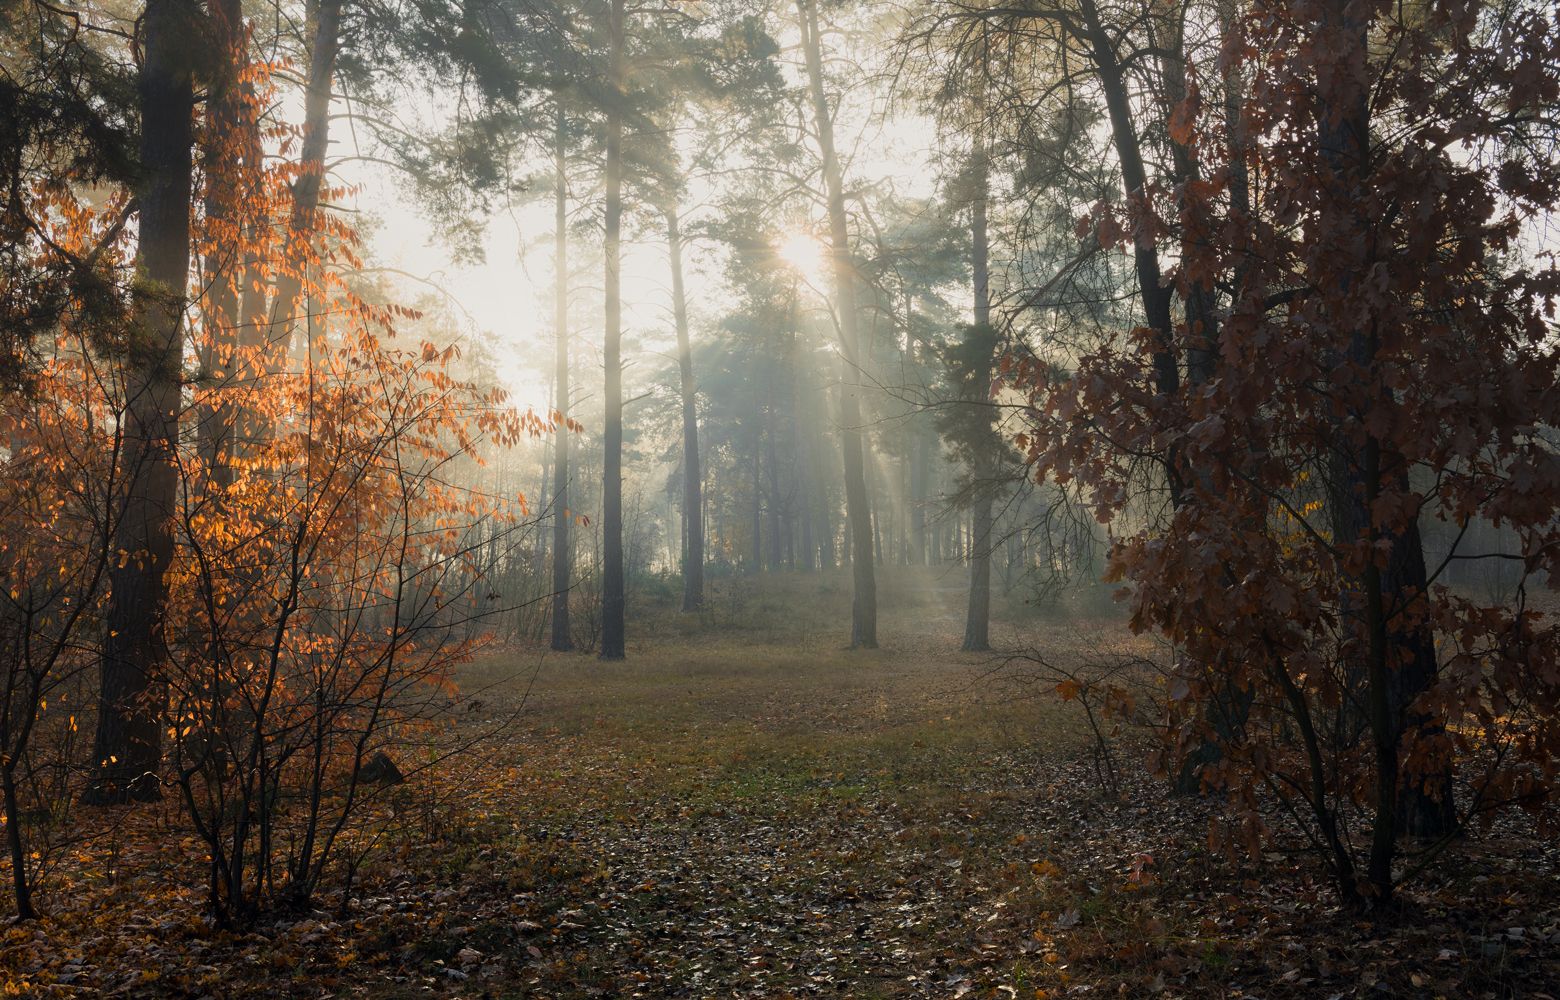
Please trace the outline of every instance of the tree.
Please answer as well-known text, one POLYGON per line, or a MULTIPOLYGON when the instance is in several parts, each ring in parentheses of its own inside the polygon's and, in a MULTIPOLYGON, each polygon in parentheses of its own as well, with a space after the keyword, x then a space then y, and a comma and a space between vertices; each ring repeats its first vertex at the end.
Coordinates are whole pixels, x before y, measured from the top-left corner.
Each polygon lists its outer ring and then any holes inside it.
POLYGON ((305 907, 325 880, 342 871, 335 865, 380 780, 371 764, 381 754, 415 748, 435 756, 438 717, 455 694, 449 672, 482 641, 471 629, 470 593, 480 586, 485 548, 512 549, 520 536, 524 498, 511 505, 455 481, 455 465, 485 441, 505 445, 545 429, 542 420, 501 409, 502 395, 458 378, 450 371, 456 352, 430 341, 398 347, 380 340, 407 311, 373 303, 348 290, 332 301, 342 319, 322 327, 319 340, 330 345, 305 372, 270 378, 252 401, 279 429, 240 469, 220 504, 205 492, 185 487, 177 514, 176 605, 182 611, 183 637, 172 649, 162 677, 170 690, 171 770, 191 826, 205 849, 209 906, 221 925, 244 926, 270 907, 305 907))
POLYGON ((144 17, 144 54, 140 76, 141 112, 139 222, 134 312, 125 347, 124 420, 125 488, 123 513, 116 519, 102 661, 99 718, 92 762, 99 770, 89 797, 94 803, 158 799, 162 731, 157 674, 166 655, 164 631, 168 597, 166 575, 173 553, 171 519, 176 499, 183 323, 189 267, 194 89, 192 58, 200 12, 193 0, 148 0, 144 17))
POLYGON ((50 213, 52 195, 74 203, 78 189, 96 187, 121 191, 135 183, 135 131, 139 98, 135 71, 110 57, 70 12, 49 6, 16 4, 0 9, 0 31, 15 41, 8 50, 6 70, 0 76, 0 279, 0 387, 8 392, 26 388, 32 370, 41 359, 34 338, 49 346, 63 319, 79 306, 89 321, 82 324, 104 340, 127 323, 124 289, 107 264, 136 206, 125 201, 116 205, 118 215, 95 243, 79 246, 79 254, 48 234, 61 218, 50 213))
POLYGON ((622 459, 623 440, 621 254, 623 161, 622 156, 624 101, 626 97, 624 55, 625 0, 611 0, 606 15, 610 64, 608 78, 610 92, 606 109, 605 180, 605 264, 604 293, 605 328, 603 354, 605 373, 605 411, 603 492, 602 631, 600 657, 609 661, 625 657, 625 588, 623 554, 622 459))
POLYGON ((772 57, 778 48, 751 16, 731 19, 716 15, 703 24, 677 23, 694 30, 674 32, 663 43, 660 116, 672 130, 694 128, 707 139, 689 171, 677 150, 669 148, 660 152, 658 178, 654 163, 645 182, 662 190, 655 196, 665 217, 673 317, 677 341, 678 377, 682 446, 683 588, 682 611, 697 611, 704 603, 705 524, 703 486, 704 473, 698 426, 698 391, 691 340, 684 269, 686 211, 679 197, 691 174, 722 169, 719 154, 731 152, 743 138, 765 132, 780 85, 772 57))
MULTIPOLYGON (((268 192, 264 190, 263 152, 259 129, 259 108, 249 55, 249 39, 238 0, 214 0, 208 5, 213 64, 205 97, 208 110, 201 151, 204 219, 201 226, 204 279, 210 284, 201 302, 203 332, 199 379, 241 390, 262 368, 256 355, 263 349, 265 296, 255 230, 267 223, 268 192)), ((215 392, 214 404, 196 412, 196 426, 202 457, 213 487, 219 491, 231 484, 234 464, 258 435, 249 411, 231 398, 237 393, 215 392)))
MULTIPOLYGON (((115 526, 122 507, 117 461, 122 449, 112 426, 114 393, 94 363, 92 325, 101 318, 79 301, 61 315, 47 363, 30 370, 31 392, 6 394, 0 404, 0 421, 8 454, 0 470, 0 719, 0 786, 16 916, 24 921, 38 917, 33 890, 47 863, 49 838, 81 826, 65 787, 78 768, 76 708, 69 700, 73 691, 92 690, 84 681, 98 663, 93 661, 115 526)), ((112 219, 120 207, 112 201, 102 213, 77 203, 58 202, 49 230, 49 240, 59 247, 91 246, 104 238, 104 230, 122 232, 112 219)), ((106 262, 116 261, 124 249, 122 236, 105 252, 106 262)))
MULTIPOLYGON (((971 277, 974 321, 971 336, 986 342, 981 361, 976 370, 977 405, 989 430, 992 368, 995 360, 994 338, 988 336, 991 326, 988 232, 989 163, 984 136, 978 125, 972 156, 971 247, 971 277)), ((989 638, 992 534, 993 530, 991 481, 995 473, 988 444, 974 468, 975 487, 970 564, 970 579, 965 632, 961 648, 965 651, 982 651, 990 649, 989 638)))
POLYGON ((855 282, 842 172, 834 144, 833 125, 823 74, 823 59, 816 0, 796 0, 816 138, 820 150, 829 224, 831 266, 843 369, 840 396, 841 429, 847 513, 849 520, 853 584, 851 644, 852 648, 877 648, 877 607, 871 507, 866 479, 861 398, 863 367, 855 282))
MULTIPOLYGON (((1183 748, 1218 737, 1222 753, 1202 778, 1228 796, 1238 819, 1231 839, 1255 849, 1276 806, 1302 826, 1345 904, 1384 907, 1394 898, 1407 801, 1449 804, 1448 766, 1460 765, 1462 821, 1510 806, 1545 809, 1560 748, 1560 633, 1525 606, 1484 603, 1438 583, 1446 567, 1461 559, 1513 558, 1530 574, 1552 574, 1556 551, 1556 452, 1547 423, 1560 378, 1551 314, 1560 280, 1551 259, 1524 253, 1525 228, 1555 209, 1560 173, 1542 103, 1560 92, 1553 25, 1548 15, 1519 6, 1495 18, 1449 3, 1412 11, 1331 3, 1302 8, 1258 2, 1232 22, 1220 75, 1245 79, 1238 115, 1205 111, 1195 79, 1169 122, 1176 141, 1201 159, 1207 180, 1188 175, 1179 219, 1143 219, 1168 231, 1215 217, 1234 185, 1249 183, 1252 214, 1228 213, 1219 232, 1193 229, 1174 277, 1181 295, 1194 283, 1236 292, 1219 327, 1218 378, 1169 391, 1157 375, 1166 340, 1152 327, 1107 339, 1064 378, 1021 365, 1039 413, 1029 454, 1048 475, 1091 487, 1099 516, 1121 526, 1111 573, 1131 583, 1135 628, 1159 630, 1179 646, 1169 690, 1172 728, 1183 748), (1137 456, 1175 440, 1182 501, 1162 526, 1124 521, 1137 456), (1217 735, 1205 708, 1231 688, 1248 692, 1246 725, 1217 735), (1466 552, 1462 540, 1479 520, 1510 528, 1511 549, 1466 552), (1445 520, 1453 527, 1443 548, 1426 559, 1421 520, 1445 520), (1241 169, 1218 160, 1234 149, 1241 169)), ((1169 347, 1185 353, 1203 330, 1183 324, 1169 347)))
POLYGON ((569 432, 572 424, 570 399, 567 174, 567 118, 561 98, 557 105, 554 144, 555 194, 555 364, 554 385, 557 415, 563 425, 555 440, 553 475, 552 602, 550 645, 555 651, 571 651, 574 647, 570 629, 569 600, 573 554, 570 536, 570 449, 569 432))
POLYGON ((292 187, 292 204, 287 238, 270 303, 268 343, 278 363, 289 351, 298 362, 305 363, 311 351, 311 322, 297 329, 298 309, 306 294, 321 291, 318 280, 311 283, 307 276, 315 262, 307 252, 317 228, 320 197, 326 174, 326 156, 330 139, 330 115, 335 71, 341 46, 343 0, 311 0, 309 7, 308 72, 305 85, 304 110, 300 154, 292 187))
POLYGON ((701 458, 699 448, 697 409, 697 384, 694 377, 693 356, 689 332, 687 297, 684 288, 682 237, 677 205, 672 204, 665 210, 672 285, 672 297, 677 343, 683 451, 683 511, 685 538, 683 557, 683 587, 682 608, 684 612, 696 611, 704 602, 704 545, 705 541, 701 458))

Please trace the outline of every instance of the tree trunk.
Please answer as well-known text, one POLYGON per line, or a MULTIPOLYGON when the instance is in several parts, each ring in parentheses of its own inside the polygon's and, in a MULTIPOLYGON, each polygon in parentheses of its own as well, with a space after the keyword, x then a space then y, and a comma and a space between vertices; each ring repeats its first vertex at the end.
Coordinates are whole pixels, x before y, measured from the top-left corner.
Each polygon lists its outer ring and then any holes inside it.
POLYGON ((9 760, 0 763, 0 794, 3 798, 6 833, 12 871, 13 897, 17 921, 32 921, 39 917, 32 900, 32 887, 27 874, 27 853, 23 839, 22 821, 15 778, 15 763, 9 760))
POLYGON ((912 516, 910 494, 911 470, 912 460, 908 451, 901 453, 898 464, 899 504, 899 513, 897 539, 897 557, 900 566, 911 566, 909 524, 912 516))
POLYGON ((782 549, 781 526, 781 504, 776 437, 778 419, 775 409, 773 383, 770 379, 768 418, 764 427, 766 477, 767 481, 766 500, 766 509, 768 528, 767 550, 767 569, 771 572, 778 572, 781 567, 782 549))
MULTIPOLYGON (((1439 672, 1432 631, 1427 622, 1416 622, 1396 632, 1393 637, 1398 646, 1396 667, 1389 674, 1388 696, 1400 754, 1408 742, 1422 740, 1440 743, 1445 735, 1445 720, 1414 709, 1414 702, 1433 685, 1439 672)), ((1454 797, 1451 761, 1423 775, 1406 771, 1397 777, 1397 823, 1400 834, 1422 838, 1438 838, 1454 834, 1458 825, 1454 797)), ((1427 573, 1420 530, 1416 519, 1393 543, 1383 587, 1398 603, 1400 616, 1411 612, 1402 606, 1402 597, 1409 593, 1420 595, 1417 602, 1422 605, 1427 591, 1427 573)))
POLYGON ((869 495, 871 499, 870 510, 872 521, 872 549, 876 564, 884 564, 883 533, 881 519, 881 505, 884 492, 878 462, 869 458, 868 463, 868 480, 871 485, 869 495))
POLYGON ((315 221, 325 170, 325 158, 328 147, 332 80, 339 48, 342 0, 314 0, 312 12, 313 26, 309 70, 305 91, 305 116, 298 175, 293 186, 293 206, 281 269, 269 314, 268 349, 278 360, 290 351, 296 361, 306 361, 310 350, 308 322, 295 334, 296 313, 304 294, 304 275, 311 265, 313 251, 309 245, 318 228, 315 221))
POLYGON ((197 417, 198 450, 210 484, 220 492, 232 483, 235 412, 229 392, 241 363, 238 339, 240 279, 250 277, 240 263, 248 255, 241 232, 244 158, 245 96, 239 77, 245 63, 245 37, 239 0, 212 0, 208 5, 212 44, 218 51, 207 95, 208 120, 203 155, 207 183, 205 210, 208 230, 218 234, 227 229, 233 238, 213 247, 204 264, 207 289, 203 303, 203 337, 200 345, 201 377, 219 392, 214 402, 202 408, 197 417))
MULTIPOLYGON (((763 566, 762 527, 761 439, 762 435, 761 410, 755 400, 753 411, 753 424, 751 432, 750 462, 751 476, 751 512, 750 563, 746 571, 753 575, 758 574, 763 566)), ((754 378, 758 378, 758 371, 755 365, 754 378)))
MULTIPOLYGON (((540 481, 535 495, 539 497, 553 497, 552 480, 555 471, 556 452, 556 438, 547 440, 543 447, 543 454, 540 463, 540 481)), ((538 531, 532 552, 533 562, 529 575, 534 579, 539 580, 545 579, 549 571, 549 550, 548 539, 538 531)), ((548 414, 556 412, 555 392, 556 388, 555 379, 548 377, 548 414)))
MULTIPOLYGON (((1180 794, 1199 794, 1203 789, 1202 775, 1205 768, 1223 758, 1224 748, 1239 738, 1249 714, 1252 693, 1224 680, 1216 679, 1207 702, 1197 709, 1212 735, 1186 754, 1173 777, 1173 790, 1180 794)), ((1214 289, 1210 283, 1191 284, 1182 299, 1189 340, 1186 352, 1186 382, 1191 387, 1203 386, 1214 377, 1219 333, 1214 289)), ((1184 42, 1184 7, 1173 7, 1166 22, 1169 37, 1162 42, 1161 75, 1164 80, 1167 112, 1177 108, 1187 97, 1186 62, 1184 42)), ((1173 188, 1181 192, 1200 175, 1194 149, 1171 138, 1173 188)), ((1187 260, 1198 250, 1184 235, 1180 259, 1187 260)), ((1198 484, 1206 491, 1213 487, 1205 469, 1195 471, 1198 484)), ((1259 497, 1254 509, 1265 510, 1267 501, 1259 497)), ((1232 205, 1238 210, 1238 200, 1232 197, 1232 205)), ((1227 581, 1232 588, 1237 582, 1232 578, 1227 581)))
POLYGON ((165 658, 164 625, 167 597, 166 572, 174 552, 172 521, 177 503, 180 372, 183 350, 182 321, 190 259, 190 212, 192 191, 193 87, 187 56, 201 11, 194 0, 148 0, 143 19, 145 44, 140 80, 142 182, 138 196, 140 205, 135 314, 125 357, 124 453, 126 490, 112 545, 125 555, 111 570, 101 667, 100 706, 92 762, 97 772, 86 799, 97 804, 160 798, 161 716, 160 665, 165 658))
POLYGON ((913 444, 910 492, 912 561, 916 565, 931 565, 928 550, 927 492, 931 459, 932 437, 923 430, 917 430, 913 444))
MULTIPOLYGON (((981 440, 974 467, 972 531, 966 626, 961 650, 975 652, 989 650, 992 510, 993 505, 992 482, 995 478, 994 455, 998 442, 981 440)), ((991 329, 990 312, 987 213, 989 168, 983 135, 977 130, 974 171, 975 187, 972 208, 972 268, 974 336, 986 339, 991 329)), ((989 409, 993 356, 987 351, 976 380, 978 420, 994 440, 995 434, 990 428, 989 409)))
POLYGON ((696 399, 697 387, 694 373, 684 280, 678 208, 675 204, 666 213, 671 272, 674 315, 677 337, 682 415, 684 472, 683 503, 686 540, 684 548, 682 611, 692 612, 701 608, 704 600, 704 532, 701 458, 699 448, 696 399))
POLYGON ((854 269, 852 265, 841 170, 835 151, 831 117, 824 88, 816 0, 797 0, 803 46, 826 189, 831 240, 831 255, 842 350, 841 433, 853 581, 851 648, 877 648, 877 604, 873 556, 873 529, 864 463, 861 393, 862 354, 860 349, 854 269))
POLYGON ((825 455, 827 441, 821 429, 821 406, 812 408, 813 418, 811 424, 812 460, 812 473, 810 477, 813 493, 813 511, 816 518, 815 530, 818 547, 818 568, 825 571, 835 569, 835 532, 829 496, 827 469, 830 467, 825 455))
MULTIPOLYGON (((1146 211, 1142 203, 1147 196, 1147 179, 1124 72, 1112 40, 1101 22, 1094 0, 1081 0, 1080 8, 1084 21, 1084 40, 1088 44, 1106 102, 1113 142, 1119 160, 1124 192, 1129 204, 1146 211)), ((1151 240, 1139 240, 1134 247, 1134 266, 1146 324, 1155 334, 1153 362, 1155 389, 1169 398, 1179 391, 1179 367, 1172 343, 1171 289, 1163 286, 1158 249, 1151 240)), ((1184 497, 1176 448, 1170 448, 1163 462, 1173 506, 1179 507, 1184 497)))
POLYGON ((556 112, 554 157, 555 179, 555 408, 562 419, 554 437, 552 573, 552 594, 550 646, 555 651, 571 651, 574 647, 571 632, 569 600, 572 566, 570 490, 569 369, 569 346, 568 273, 566 116, 560 99, 556 112))
POLYGON ((625 590, 623 544, 622 472, 623 415, 621 345, 621 307, 622 139, 623 132, 625 0, 611 0, 609 14, 610 80, 607 115, 605 162, 605 255, 604 296, 605 328, 603 353, 605 372, 602 548, 602 631, 600 657, 609 661, 625 658, 625 590))
MULTIPOLYGON (((1356 411, 1344 419, 1364 427, 1361 447, 1350 447, 1348 428, 1339 428, 1330 495, 1336 545, 1369 541, 1371 554, 1360 580, 1349 583, 1339 602, 1354 623, 1354 654, 1374 753, 1376 785, 1367 873, 1375 906, 1389 903, 1395 888, 1392 870, 1397 840, 1411 817, 1418 834, 1450 834, 1455 822, 1450 769, 1404 783, 1400 758, 1405 735, 1434 737, 1441 728, 1437 720, 1408 714, 1411 704, 1434 681, 1436 666, 1433 639, 1426 621, 1392 622, 1389 607, 1402 617, 1426 599, 1426 572, 1417 520, 1412 520, 1399 532, 1382 532, 1372 516, 1376 499, 1389 484, 1402 487, 1408 471, 1400 458, 1369 430, 1368 412, 1356 411), (1373 556, 1382 541, 1388 546, 1384 568, 1373 556), (1440 793, 1439 802, 1426 789, 1440 793)), ((1341 241, 1342 252, 1355 252, 1360 259, 1345 262, 1344 274, 1365 274, 1374 263, 1369 221, 1359 210, 1370 167, 1370 119, 1368 85, 1363 79, 1319 80, 1318 142, 1332 174, 1333 187, 1321 211, 1332 216, 1327 231, 1354 235, 1341 241)), ((1359 65, 1368 66, 1368 26, 1345 0, 1329 0, 1321 12, 1319 31, 1356 51, 1359 65)), ((1375 332, 1355 329, 1349 334, 1349 369, 1365 373, 1367 397, 1362 406, 1392 405, 1391 391, 1380 383, 1375 332)), ((1344 385, 1339 392, 1346 397, 1352 387, 1344 385)), ((1347 899, 1350 888, 1339 886, 1347 899)))
POLYGON ((794 466, 797 478, 795 491, 799 556, 794 567, 807 572, 817 568, 817 551, 814 533, 814 521, 818 514, 816 507, 814 479, 816 472, 816 464, 813 454, 815 444, 810 409, 806 404, 804 384, 808 381, 798 372, 792 380, 791 404, 795 415, 794 427, 795 445, 794 466))

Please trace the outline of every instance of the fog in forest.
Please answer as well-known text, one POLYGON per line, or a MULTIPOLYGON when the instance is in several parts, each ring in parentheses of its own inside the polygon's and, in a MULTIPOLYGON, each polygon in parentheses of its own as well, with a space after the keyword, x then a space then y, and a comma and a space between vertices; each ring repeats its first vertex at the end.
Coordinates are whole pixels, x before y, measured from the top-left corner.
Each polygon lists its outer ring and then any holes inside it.
POLYGON ((0 940, 6 996, 872 997, 1542 997, 1560 976, 1556 828, 1560 764, 1560 350, 1555 215, 1560 193, 1560 24, 1547 3, 1338 0, 0 0, 0 811, 8 922, 0 940))

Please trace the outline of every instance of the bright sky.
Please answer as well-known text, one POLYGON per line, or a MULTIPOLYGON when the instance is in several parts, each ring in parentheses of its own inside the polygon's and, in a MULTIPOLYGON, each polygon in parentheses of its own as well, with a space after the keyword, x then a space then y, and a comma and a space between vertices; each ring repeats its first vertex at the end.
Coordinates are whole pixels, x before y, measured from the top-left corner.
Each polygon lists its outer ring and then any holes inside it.
MULTIPOLYGON (((500 372, 518 405, 542 408, 547 404, 547 378, 525 362, 549 353, 553 334, 553 204, 548 189, 493 216, 486 231, 486 261, 477 265, 459 265, 422 216, 392 169, 367 160, 350 160, 338 170, 342 180, 361 186, 357 207, 382 221, 369 243, 375 263, 407 272, 424 281, 397 278, 411 298, 433 290, 448 294, 451 310, 467 336, 490 330, 500 346, 500 372)), ((854 180, 886 181, 905 197, 931 196, 935 182, 930 150, 935 140, 929 120, 914 116, 883 120, 869 113, 881 96, 868 92, 837 111, 836 139, 854 180)), ((669 351, 673 337, 667 251, 652 231, 643 243, 625 243, 622 269, 625 335, 643 342, 648 351, 669 351)), ((702 324, 716 321, 723 310, 718 263, 696 246, 685 253, 686 283, 695 338, 702 324)), ((787 239, 780 251, 802 270, 812 268, 815 288, 826 289, 820 265, 799 235, 787 239)), ((337 131, 335 153, 345 153, 352 138, 337 131)), ((588 291, 578 288, 575 295, 599 293, 599 276, 588 291)), ((704 193, 693 189, 686 201, 698 205, 704 193)), ((600 341, 587 335, 575 350, 600 341)))

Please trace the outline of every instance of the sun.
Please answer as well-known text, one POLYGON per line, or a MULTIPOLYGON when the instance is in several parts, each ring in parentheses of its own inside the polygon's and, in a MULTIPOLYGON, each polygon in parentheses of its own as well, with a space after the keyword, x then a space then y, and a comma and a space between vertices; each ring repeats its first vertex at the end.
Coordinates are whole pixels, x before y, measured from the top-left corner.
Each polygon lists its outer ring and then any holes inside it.
POLYGON ((821 287, 827 271, 828 251, 816 238, 807 232, 797 231, 785 236, 776 246, 776 254, 805 281, 815 287, 821 287))

